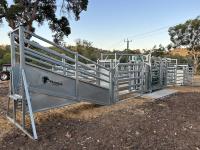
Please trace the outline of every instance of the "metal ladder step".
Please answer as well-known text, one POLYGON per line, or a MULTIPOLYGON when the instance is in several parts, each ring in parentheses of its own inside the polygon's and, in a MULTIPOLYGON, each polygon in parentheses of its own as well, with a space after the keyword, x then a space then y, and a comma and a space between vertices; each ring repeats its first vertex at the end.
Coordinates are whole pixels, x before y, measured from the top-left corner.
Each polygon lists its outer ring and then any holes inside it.
POLYGON ((17 94, 12 94, 14 95, 9 95, 9 98, 14 99, 12 100, 17 101, 22 100, 22 96, 17 94))
POLYGON ((16 108, 20 110, 22 110, 22 96, 17 94, 12 94, 14 95, 9 95, 9 98, 16 102, 16 108))

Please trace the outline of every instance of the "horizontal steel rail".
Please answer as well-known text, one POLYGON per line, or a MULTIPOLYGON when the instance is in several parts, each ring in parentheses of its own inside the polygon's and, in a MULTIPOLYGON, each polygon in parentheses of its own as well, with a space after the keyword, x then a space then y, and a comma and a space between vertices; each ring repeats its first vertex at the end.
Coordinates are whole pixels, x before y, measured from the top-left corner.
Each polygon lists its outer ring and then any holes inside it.
MULTIPOLYGON (((88 66, 85 64, 81 62, 78 62, 78 64, 91 70, 95 71, 95 72, 103 75, 104 76, 109 77, 109 75, 99 71, 93 68, 88 66)), ((103 69, 104 69, 104 68, 103 67, 103 69)))
POLYGON ((108 80, 103 79, 99 77, 97 77, 94 75, 88 72, 85 72, 81 70, 79 70, 80 72, 84 74, 95 78, 105 82, 110 83, 110 81, 108 80))
POLYGON ((46 47, 44 47, 31 41, 27 40, 25 40, 25 42, 35 47, 43 50, 44 51, 59 57, 70 61, 73 62, 75 62, 75 60, 63 54, 61 54, 46 47))
POLYGON ((134 84, 126 86, 120 87, 119 87, 118 91, 121 91, 129 89, 130 87, 141 86, 143 84, 140 83, 138 84, 134 84))
POLYGON ((132 78, 131 76, 130 78, 118 79, 118 82, 121 82, 134 80, 136 79, 137 80, 142 78, 140 77, 134 77, 132 78))
MULTIPOLYGON (((25 58, 33 61, 27 62, 26 63, 26 64, 33 65, 52 72, 56 71, 61 75, 63 70, 63 75, 65 75, 64 72, 75 78, 80 78, 80 79, 84 78, 88 80, 92 80, 97 83, 94 84, 97 84, 98 79, 100 81, 107 82, 109 85, 112 80, 110 74, 110 69, 107 68, 77 53, 72 51, 67 48, 62 47, 40 36, 25 30, 24 29, 24 33, 30 35, 35 38, 54 46, 64 52, 64 53, 60 53, 60 51, 55 51, 47 47, 45 47, 36 42, 28 40, 29 39, 24 38, 24 44, 28 44, 24 47, 25 49, 25 58), (95 67, 96 68, 91 67, 84 63, 83 62, 83 61, 88 62, 94 65, 95 67), (100 69, 104 69, 109 73, 105 73, 102 71, 100 71, 100 69), (76 72, 76 70, 79 72, 77 77, 75 76, 76 72), (66 55, 65 52, 69 53, 71 56, 66 55), (78 56, 76 61, 75 57, 76 56, 76 54, 78 56), (78 68, 75 67, 76 62, 78 68), (43 67, 47 65, 47 68, 43 67), (33 49, 32 47, 36 48, 37 49, 33 49), (51 69, 48 68, 53 68, 51 69)), ((17 33, 15 32, 10 33, 16 38, 19 38, 19 34, 15 34, 17 33)), ((19 44, 15 43, 15 45, 19 47, 19 44)), ((14 30, 17 31, 18 29, 14 30)))
POLYGON ((48 40, 47 40, 44 38, 40 36, 35 34, 35 33, 30 32, 26 30, 25 31, 25 32, 36 38, 37 38, 45 42, 58 48, 64 51, 68 52, 72 54, 76 54, 76 52, 74 52, 68 49, 58 45, 48 40))
POLYGON ((93 64, 95 64, 95 65, 108 71, 109 71, 111 70, 107 68, 101 65, 100 65, 93 61, 87 58, 86 57, 79 54, 78 55, 79 57, 88 61, 93 64))
POLYGON ((140 74, 141 70, 137 70, 127 71, 120 71, 119 69, 118 73, 121 74, 125 73, 123 74, 133 73, 138 73, 139 72, 140 74))

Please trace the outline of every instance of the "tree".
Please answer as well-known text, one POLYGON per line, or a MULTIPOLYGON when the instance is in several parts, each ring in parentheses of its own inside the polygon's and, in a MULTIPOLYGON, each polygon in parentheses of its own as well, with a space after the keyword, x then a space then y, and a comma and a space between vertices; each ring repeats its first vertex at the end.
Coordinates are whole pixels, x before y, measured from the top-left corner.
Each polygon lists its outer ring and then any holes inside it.
POLYGON ((152 56, 159 57, 164 57, 166 53, 165 48, 160 44, 158 47, 158 49, 156 45, 152 48, 151 53, 152 56))
POLYGON ((93 47, 92 42, 85 40, 78 39, 74 42, 76 43, 75 50, 76 51, 80 54, 94 61, 97 61, 98 58, 100 58, 100 50, 97 48, 93 47))
POLYGON ((198 17, 195 19, 186 21, 185 23, 176 25, 177 26, 171 27, 169 28, 169 32, 170 38, 173 44, 174 49, 175 48, 178 47, 182 47, 187 48, 190 52, 190 56, 191 54, 194 60, 194 69, 196 74, 197 72, 198 67, 200 64, 200 17, 198 17))
POLYGON ((9 64, 10 62, 10 46, 6 45, 8 46, 1 46, 0 44, 0 69, 1 69, 3 64, 9 64))
POLYGON ((131 50, 127 49, 129 50, 125 49, 123 52, 123 53, 132 54, 141 54, 140 49, 131 50))
POLYGON ((75 20, 79 20, 80 18, 80 13, 87 10, 88 0, 62 0, 62 4, 61 7, 57 6, 55 2, 59 3, 59 0, 13 0, 12 4, 10 6, 8 3, 9 0, 0 0, 0 23, 2 23, 4 18, 7 21, 9 26, 13 29, 17 28, 20 25, 24 25, 28 31, 33 32, 36 30, 33 26, 33 22, 34 22, 38 23, 39 27, 41 25, 46 21, 48 22, 49 27, 53 33, 53 37, 55 42, 60 44, 63 39, 64 36, 68 36, 71 32, 69 22, 66 16, 68 14, 73 14, 75 18, 75 20), (60 7, 60 12, 62 12, 62 16, 58 16, 57 17, 56 12, 60 7))

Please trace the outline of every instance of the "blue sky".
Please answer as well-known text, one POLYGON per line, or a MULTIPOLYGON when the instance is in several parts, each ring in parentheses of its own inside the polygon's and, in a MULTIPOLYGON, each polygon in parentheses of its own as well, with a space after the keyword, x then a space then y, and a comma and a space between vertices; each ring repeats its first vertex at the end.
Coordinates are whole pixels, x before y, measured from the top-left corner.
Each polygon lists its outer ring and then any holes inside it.
MULTIPOLYGON (((148 49, 152 48, 155 44, 159 45, 160 44, 166 45, 170 43, 169 37, 167 31, 169 27, 177 24, 182 23, 188 19, 196 18, 200 14, 200 10, 199 8, 200 4, 200 0, 89 0, 89 4, 87 12, 82 12, 80 21, 74 21, 73 17, 70 18, 70 22, 72 30, 71 35, 65 39, 66 44, 73 45, 76 39, 85 39, 89 41, 93 42, 93 46, 104 49, 112 50, 115 49, 121 50, 125 49, 126 45, 123 40, 127 37, 134 42, 130 43, 130 49, 148 49)), ((0 25, 0 43, 9 44, 9 40, 7 34, 10 30, 5 22, 3 25, 0 25)), ((45 37, 52 41, 51 32, 48 28, 47 23, 45 25, 39 28, 36 33, 45 37)))

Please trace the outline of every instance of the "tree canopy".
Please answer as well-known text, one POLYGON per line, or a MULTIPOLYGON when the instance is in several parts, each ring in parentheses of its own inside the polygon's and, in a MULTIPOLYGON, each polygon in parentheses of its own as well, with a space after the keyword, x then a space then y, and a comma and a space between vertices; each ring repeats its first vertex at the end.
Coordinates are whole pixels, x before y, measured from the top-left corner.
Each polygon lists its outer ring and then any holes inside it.
POLYGON ((166 53, 166 50, 164 46, 160 44, 158 47, 156 45, 152 48, 151 53, 152 56, 159 57, 165 57, 166 53))
POLYGON ((48 23, 48 25, 50 29, 53 33, 53 38, 56 43, 60 43, 63 39, 64 36, 68 36, 71 32, 69 21, 67 17, 70 13, 71 14, 75 17, 75 21, 80 19, 80 13, 87 10, 88 0, 34 0, 13 0, 11 5, 7 2, 10 0, 0 0, 0 23, 2 23, 4 18, 7 21, 9 26, 13 29, 17 28, 20 25, 24 25, 28 31, 34 32, 35 30, 33 23, 36 22, 39 26, 42 25, 46 20, 48 23), (60 11, 62 15, 59 16, 55 14, 57 10, 61 10, 60 11), (62 5, 57 5, 60 3, 62 5))
POLYGON ((172 42, 174 47, 178 47, 182 46, 187 48, 191 50, 199 50, 200 42, 200 16, 195 19, 186 21, 185 23, 176 25, 177 26, 171 27, 169 28, 169 32, 170 38, 172 42))
POLYGON ((198 17, 192 20, 189 20, 182 24, 179 24, 175 26, 169 28, 169 33, 171 41, 172 41, 173 47, 182 47, 186 48, 191 52, 189 53, 193 56, 194 62, 195 72, 197 72, 197 69, 200 63, 200 27, 200 17, 198 17))

